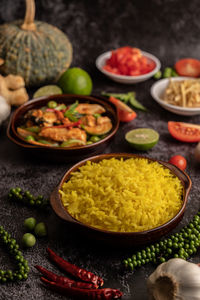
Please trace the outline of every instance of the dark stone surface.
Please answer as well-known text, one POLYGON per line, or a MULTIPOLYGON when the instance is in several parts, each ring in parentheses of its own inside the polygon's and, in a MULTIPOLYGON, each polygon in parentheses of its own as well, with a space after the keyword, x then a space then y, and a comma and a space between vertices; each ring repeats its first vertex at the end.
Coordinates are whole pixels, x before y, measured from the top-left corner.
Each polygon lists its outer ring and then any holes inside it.
MULTIPOLYGON (((135 46, 152 53, 159 57, 162 63, 163 67, 173 65, 176 60, 182 57, 193 57, 200 58, 200 49, 199 36, 200 22, 199 18, 200 8, 198 0, 189 1, 185 0, 138 0, 134 1, 114 0, 85 1, 79 0, 74 1, 54 0, 37 1, 36 18, 53 24, 67 33, 73 45, 74 53, 73 66, 79 66, 89 71, 93 79, 94 85, 93 93, 98 94, 103 90, 125 92, 132 90, 136 91, 138 99, 149 109, 148 113, 138 112, 138 117, 132 122, 121 126, 113 142, 106 152, 133 152, 125 142, 124 135, 128 130, 137 127, 152 127, 160 132, 160 140, 157 146, 145 154, 151 157, 168 161, 169 157, 175 154, 180 154, 186 156, 188 163, 187 171, 192 180, 193 184, 184 218, 175 232, 189 221, 198 210, 200 205, 199 184, 200 165, 194 162, 193 155, 195 144, 185 144, 172 139, 167 130, 167 121, 172 120, 199 123, 200 117, 180 117, 165 111, 152 100, 149 91, 154 79, 132 86, 121 85, 108 80, 95 69, 95 59, 99 54, 112 48, 127 45, 135 46)), ((0 223, 16 238, 19 243, 23 234, 23 222, 26 217, 33 216, 39 221, 44 221, 48 224, 49 234, 48 239, 38 239, 36 247, 22 252, 29 262, 31 270, 27 281, 13 284, 0 285, 0 299, 63 299, 65 298, 46 289, 40 284, 38 275, 34 269, 34 264, 40 264, 52 270, 58 270, 48 261, 45 250, 48 245, 71 262, 95 272, 105 279, 105 287, 120 288, 124 294, 123 299, 128 300, 132 299, 139 300, 147 299, 146 280, 150 273, 155 269, 151 266, 142 267, 134 273, 124 271, 121 264, 122 260, 132 254, 134 249, 109 248, 104 245, 99 245, 92 241, 88 241, 78 235, 64 224, 50 211, 46 213, 8 202, 7 195, 10 188, 17 186, 28 189, 34 194, 42 194, 48 197, 65 172, 72 164, 48 162, 32 157, 26 157, 20 149, 9 141, 6 135, 6 122, 0 129, 0 223)), ((24 17, 24 1, 1 0, 0 11, 0 23, 24 17)), ((4 251, 0 248, 0 268, 12 266, 4 251)), ((199 252, 190 260, 194 262, 199 261, 199 252)))

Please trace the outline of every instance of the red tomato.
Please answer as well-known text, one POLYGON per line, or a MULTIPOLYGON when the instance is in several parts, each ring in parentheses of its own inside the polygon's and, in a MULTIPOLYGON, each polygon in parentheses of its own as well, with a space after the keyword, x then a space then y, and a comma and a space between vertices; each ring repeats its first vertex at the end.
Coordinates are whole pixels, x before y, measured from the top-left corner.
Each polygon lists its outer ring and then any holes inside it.
POLYGON ((178 122, 169 121, 168 124, 168 129, 171 135, 176 139, 180 141, 187 142, 199 142, 200 140, 200 126, 198 125, 188 123, 178 122))
POLYGON ((181 76, 198 77, 200 76, 200 61, 196 59, 190 58, 184 58, 186 59, 182 59, 177 62, 176 61, 175 68, 177 73, 181 76))
POLYGON ((113 103, 116 107, 117 108, 118 116, 119 120, 123 122, 127 122, 131 121, 136 118, 137 114, 128 106, 119 100, 114 97, 110 96, 112 97, 109 97, 109 101, 113 103))
POLYGON ((180 169, 184 171, 186 169, 187 163, 186 159, 182 156, 180 155, 176 155, 174 156, 173 156, 170 158, 169 163, 170 163, 176 166, 180 169))
POLYGON ((137 48, 133 48, 126 46, 128 47, 122 47, 112 51, 111 56, 106 62, 105 66, 102 68, 109 72, 122 75, 132 76, 136 76, 148 73, 152 71, 155 67, 155 63, 151 60, 142 55, 141 50, 137 48))

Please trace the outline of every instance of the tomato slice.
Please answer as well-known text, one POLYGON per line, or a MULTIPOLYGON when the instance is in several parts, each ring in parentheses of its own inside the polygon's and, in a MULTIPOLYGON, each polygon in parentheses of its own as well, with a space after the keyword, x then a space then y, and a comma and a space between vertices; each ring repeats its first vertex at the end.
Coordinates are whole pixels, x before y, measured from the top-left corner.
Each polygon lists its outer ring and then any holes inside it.
POLYGON ((168 124, 168 129, 171 135, 176 139, 180 141, 187 142, 199 142, 200 140, 200 126, 198 125, 193 124, 189 123, 177 122, 169 121, 168 124))
POLYGON ((177 62, 176 61, 175 68, 176 72, 181 76, 196 77, 200 76, 200 61, 196 59, 190 58, 184 58, 186 59, 182 59, 177 62))
POLYGON ((117 107, 118 117, 121 122, 129 122, 136 118, 137 115, 134 110, 133 110, 127 105, 116 98, 111 96, 109 98, 110 103, 111 102, 117 107))

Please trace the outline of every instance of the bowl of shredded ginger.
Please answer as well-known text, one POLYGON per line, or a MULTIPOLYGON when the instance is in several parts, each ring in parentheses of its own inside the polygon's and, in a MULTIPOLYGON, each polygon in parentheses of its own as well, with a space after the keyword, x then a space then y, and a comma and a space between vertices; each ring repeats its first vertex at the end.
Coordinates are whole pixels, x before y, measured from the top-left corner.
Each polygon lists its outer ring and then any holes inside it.
POLYGON ((88 234, 107 242, 117 244, 120 240, 125 245, 144 244, 150 241, 156 240, 171 230, 178 224, 182 217, 186 206, 188 194, 191 187, 191 181, 188 175, 169 163, 151 159, 139 155, 114 153, 115 154, 104 154, 90 158, 80 162, 67 171, 60 183, 55 189, 51 196, 51 204, 53 209, 57 215, 66 221, 80 228, 88 234))
POLYGON ((174 78, 170 78, 162 79, 153 84, 151 88, 151 94, 155 101, 161 105, 165 109, 179 115, 191 116, 200 114, 200 79, 188 77, 178 77, 174 78))

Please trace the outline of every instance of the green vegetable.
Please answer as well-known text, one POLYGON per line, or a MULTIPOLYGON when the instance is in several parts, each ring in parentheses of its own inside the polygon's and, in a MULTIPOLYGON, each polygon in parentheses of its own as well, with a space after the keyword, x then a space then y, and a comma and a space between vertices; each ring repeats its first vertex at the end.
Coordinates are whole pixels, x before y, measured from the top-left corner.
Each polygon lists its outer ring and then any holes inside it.
POLYGON ((25 233, 22 238, 22 242, 25 247, 33 247, 35 245, 36 241, 36 239, 34 235, 30 233, 25 233))
POLYGON ((135 95, 135 93, 131 92, 128 93, 130 97, 129 100, 129 104, 130 102, 131 106, 135 108, 143 111, 147 111, 147 108, 143 106, 140 102, 136 100, 135 95))
POLYGON ((79 118, 80 114, 78 114, 75 110, 79 103, 77 100, 76 102, 71 105, 67 111, 66 112, 65 110, 64 117, 67 117, 70 121, 74 122, 78 121, 78 116, 79 118))
POLYGON ((144 264, 151 262, 158 264, 170 259, 171 258, 177 258, 188 259, 192 255, 197 252, 197 249, 200 245, 200 211, 187 226, 183 227, 179 233, 172 234, 169 238, 162 240, 134 253, 131 257, 124 260, 123 262, 126 267, 132 270, 144 264))
POLYGON ((49 107, 47 108, 52 108, 53 109, 57 107, 57 102, 55 101, 49 101, 47 105, 49 107))
MULTIPOLYGON (((102 92, 101 94, 104 96, 110 97, 114 97, 126 103, 129 101, 130 97, 129 93, 125 94, 127 93, 112 93, 102 92)), ((134 91, 133 94, 135 95, 134 91)))
POLYGON ((93 135, 95 136, 91 136, 90 138, 90 142, 91 141, 94 143, 99 141, 102 139, 100 137, 93 135))
POLYGON ((164 70, 163 74, 163 78, 167 78, 172 77, 172 68, 168 67, 167 66, 164 70))
POLYGON ((34 232, 35 232, 36 236, 41 237, 43 237, 47 235, 47 231, 46 226, 43 222, 38 223, 35 227, 34 232))
POLYGON ((16 188, 11 188, 9 192, 8 197, 10 200, 15 202, 15 201, 23 203, 27 205, 37 207, 41 207, 41 208, 45 207, 49 204, 49 200, 48 199, 44 199, 44 197, 40 195, 36 197, 35 197, 28 191, 22 191, 22 189, 18 187, 16 188))
POLYGON ((174 77, 178 77, 179 76, 175 70, 173 68, 172 71, 171 76, 174 77))
POLYGON ((130 103, 131 106, 135 108, 143 111, 147 111, 147 109, 137 100, 136 100, 135 96, 135 92, 121 93, 110 93, 102 92, 103 97, 104 96, 111 97, 111 96, 118 99, 123 102, 128 103, 130 103))
POLYGON ((24 258, 20 250, 19 251, 19 246, 14 238, 12 238, 10 234, 2 227, 4 226, 0 226, 0 239, 3 245, 6 249, 9 254, 13 259, 16 263, 16 267, 13 271, 11 270, 0 270, 0 283, 4 283, 10 281, 15 281, 20 280, 27 279, 29 270, 28 262, 24 258))
POLYGON ((28 230, 32 231, 35 227, 36 225, 36 219, 32 217, 25 219, 24 223, 24 227, 28 230))
POLYGON ((40 130, 41 129, 37 126, 33 126, 31 127, 27 127, 26 130, 27 130, 34 133, 38 133, 40 130))
POLYGON ((64 147, 70 147, 71 145, 76 143, 76 144, 80 145, 84 145, 84 142, 80 140, 76 139, 71 139, 67 141, 65 141, 59 146, 64 147))
POLYGON ((89 145, 94 143, 91 141, 87 141, 86 144, 89 145))
POLYGON ((27 141, 35 141, 35 138, 33 136, 29 135, 25 138, 27 141))
POLYGON ((160 79, 162 76, 162 72, 160 70, 158 71, 154 74, 154 79, 160 79))
POLYGON ((62 104, 58 105, 55 109, 59 111, 61 110, 65 110, 67 108, 65 104, 62 104))

